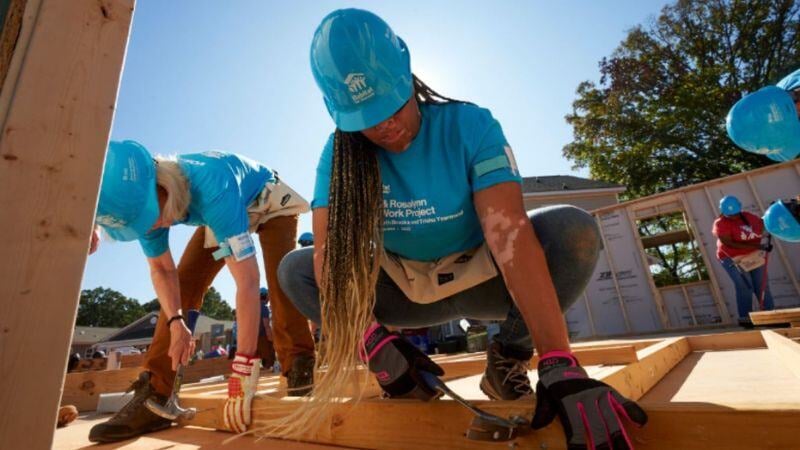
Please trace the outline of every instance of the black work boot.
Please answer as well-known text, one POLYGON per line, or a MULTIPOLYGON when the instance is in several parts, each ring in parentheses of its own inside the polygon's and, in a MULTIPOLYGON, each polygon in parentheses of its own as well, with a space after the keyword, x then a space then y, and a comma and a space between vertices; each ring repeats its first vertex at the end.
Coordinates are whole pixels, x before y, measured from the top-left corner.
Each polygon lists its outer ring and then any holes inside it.
POLYGON ((315 360, 313 355, 299 355, 293 360, 291 368, 287 374, 287 384, 289 389, 288 396, 303 396, 308 394, 313 390, 314 374, 314 368, 315 360))
POLYGON ((166 397, 156 393, 150 384, 150 372, 141 372, 139 377, 126 392, 135 391, 133 398, 113 416, 108 421, 93 426, 90 431, 89 438, 90 442, 105 443, 114 442, 131 438, 147 433, 168 428, 172 425, 170 421, 150 412, 145 405, 145 401, 151 397, 162 405, 166 403, 166 397))
POLYGON ((487 366, 480 383, 481 390, 493 400, 515 400, 524 396, 531 396, 533 393, 527 373, 533 352, 532 350, 519 350, 508 347, 504 348, 499 342, 492 342, 487 351, 487 366))

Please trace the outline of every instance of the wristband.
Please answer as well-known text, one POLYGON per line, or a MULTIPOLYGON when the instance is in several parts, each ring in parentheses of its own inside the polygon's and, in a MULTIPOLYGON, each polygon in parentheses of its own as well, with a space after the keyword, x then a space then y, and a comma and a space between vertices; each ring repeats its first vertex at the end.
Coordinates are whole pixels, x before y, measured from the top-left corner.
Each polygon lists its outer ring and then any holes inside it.
POLYGON ((174 321, 179 319, 185 322, 184 318, 183 316, 179 314, 180 315, 176 315, 170 318, 167 323, 168 327, 172 325, 170 324, 174 321))

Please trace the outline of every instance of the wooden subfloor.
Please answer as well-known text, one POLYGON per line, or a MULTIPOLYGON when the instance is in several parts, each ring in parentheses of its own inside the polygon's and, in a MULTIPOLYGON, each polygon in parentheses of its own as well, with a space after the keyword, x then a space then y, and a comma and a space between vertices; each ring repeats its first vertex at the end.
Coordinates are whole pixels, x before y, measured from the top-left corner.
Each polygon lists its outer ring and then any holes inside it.
POLYGON ((333 446, 262 439, 250 437, 237 438, 225 444, 224 440, 232 438, 232 434, 199 427, 180 427, 174 426, 169 429, 114 444, 97 445, 89 442, 88 437, 91 427, 108 419, 110 414, 99 415, 91 413, 81 415, 77 420, 66 427, 56 430, 53 445, 53 450, 68 450, 89 448, 98 450, 106 449, 143 450, 188 450, 201 449, 208 450, 215 449, 248 450, 322 450, 343 449, 348 447, 333 446))

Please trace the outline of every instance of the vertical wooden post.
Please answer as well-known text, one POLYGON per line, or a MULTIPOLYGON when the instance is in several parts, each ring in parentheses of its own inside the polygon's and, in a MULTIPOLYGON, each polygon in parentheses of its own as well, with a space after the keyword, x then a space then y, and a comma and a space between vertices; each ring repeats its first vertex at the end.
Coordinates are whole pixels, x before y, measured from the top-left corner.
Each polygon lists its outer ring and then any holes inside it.
POLYGON ((0 410, 0 449, 51 448, 84 266, 86 259, 106 147, 108 142, 132 15, 133 0, 33 0, 28 2, 19 38, 2 91, 0 107, 0 243, 4 256, 0 262, 0 410))
POLYGON ((696 327, 698 324, 691 299, 685 285, 680 285, 684 297, 693 323, 696 327))
POLYGON ((584 290, 583 298, 587 312, 587 316, 589 321, 590 328, 592 336, 596 336, 597 334, 594 321, 593 315, 588 297, 588 296, 584 290))
POLYGON ((634 237, 635 246, 639 254, 643 269, 646 276, 646 280, 650 288, 662 326, 666 329, 672 328, 660 291, 656 286, 649 268, 649 265, 639 232, 635 222, 628 209, 624 207, 624 213, 630 224, 634 237))
POLYGON ((595 219, 598 225, 599 230, 604 251, 611 273, 612 280, 617 293, 620 307, 626 328, 626 331, 630 333, 632 331, 620 286, 618 281, 616 268, 603 230, 602 222, 599 216, 595 214, 595 219))
MULTIPOLYGON (((703 243, 700 240, 700 235, 697 229, 697 223, 688 201, 685 193, 681 191, 680 198, 683 208, 691 223, 692 231, 700 251, 702 260, 706 267, 711 284, 712 297, 714 300, 722 322, 726 324, 731 323, 730 315, 728 311, 727 304, 722 296, 716 274, 710 264, 710 258, 703 243)), ((707 189, 705 189, 706 196, 713 209, 713 204, 710 200, 710 195, 707 189)))

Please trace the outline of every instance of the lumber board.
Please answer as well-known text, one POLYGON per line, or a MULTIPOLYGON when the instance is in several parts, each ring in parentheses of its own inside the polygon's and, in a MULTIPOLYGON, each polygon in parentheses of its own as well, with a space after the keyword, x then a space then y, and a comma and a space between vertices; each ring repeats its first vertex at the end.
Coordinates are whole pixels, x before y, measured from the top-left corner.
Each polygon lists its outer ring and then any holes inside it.
MULTIPOLYGON (((78 372, 69 373, 65 376, 63 393, 61 401, 62 405, 73 404, 80 412, 96 410, 100 394, 125 391, 137 379, 139 374, 143 369, 138 367, 113 370, 78 372)), ((212 376, 226 374, 229 370, 230 361, 223 358, 216 358, 196 361, 184 369, 184 383, 193 383, 212 376)))
POLYGON ((27 2, 19 39, 0 94, 0 209, 0 241, 5 255, 0 270, 5 280, 0 286, 0 374, 7 389, 0 390, 0 405, 15 405, 13 414, 0 414, 0 448, 47 448, 51 446, 83 273, 106 149, 109 137, 132 16, 133 0, 43 0, 27 2))
MULTIPOLYGON (((335 412, 316 434, 308 433, 302 440, 321 444, 340 445, 374 449, 402 449, 417 450, 421 448, 465 449, 505 448, 522 448, 565 449, 565 444, 560 425, 556 422, 544 429, 521 436, 511 443, 494 445, 465 439, 464 433, 472 418, 471 412, 452 401, 444 400, 422 403, 411 400, 366 400, 355 404, 351 403, 336 405, 335 412)), ((798 409, 731 408, 702 403, 671 404, 657 403, 642 403, 649 417, 649 423, 644 428, 628 427, 632 440, 637 449, 687 449, 691 450, 777 448, 794 448, 797 442, 796 428, 800 415, 798 409)), ((195 397, 184 401, 182 405, 198 408, 198 415, 190 424, 223 430, 221 399, 195 397)), ((478 401, 475 406, 501 416, 519 415, 532 417, 533 401, 478 401)), ((254 423, 256 427, 265 419, 282 416, 292 408, 294 402, 255 398, 253 405, 254 423)))
POLYGON ((689 336, 686 337, 693 351, 712 350, 726 350, 750 348, 763 348, 766 346, 762 334, 758 331, 753 330, 749 331, 740 331, 724 333, 709 334, 689 336))
POLYGON ((634 400, 638 400, 657 383, 691 351, 689 342, 685 336, 667 339, 638 352, 639 361, 616 368, 603 375, 599 379, 616 388, 622 395, 634 400))
POLYGON ((784 309, 769 311, 750 312, 750 318, 754 325, 770 325, 796 322, 800 321, 800 308, 790 308, 784 309))
POLYGON ((775 354, 780 361, 797 377, 800 378, 800 344, 788 338, 778 334, 770 330, 763 330, 762 335, 770 351, 775 354))

